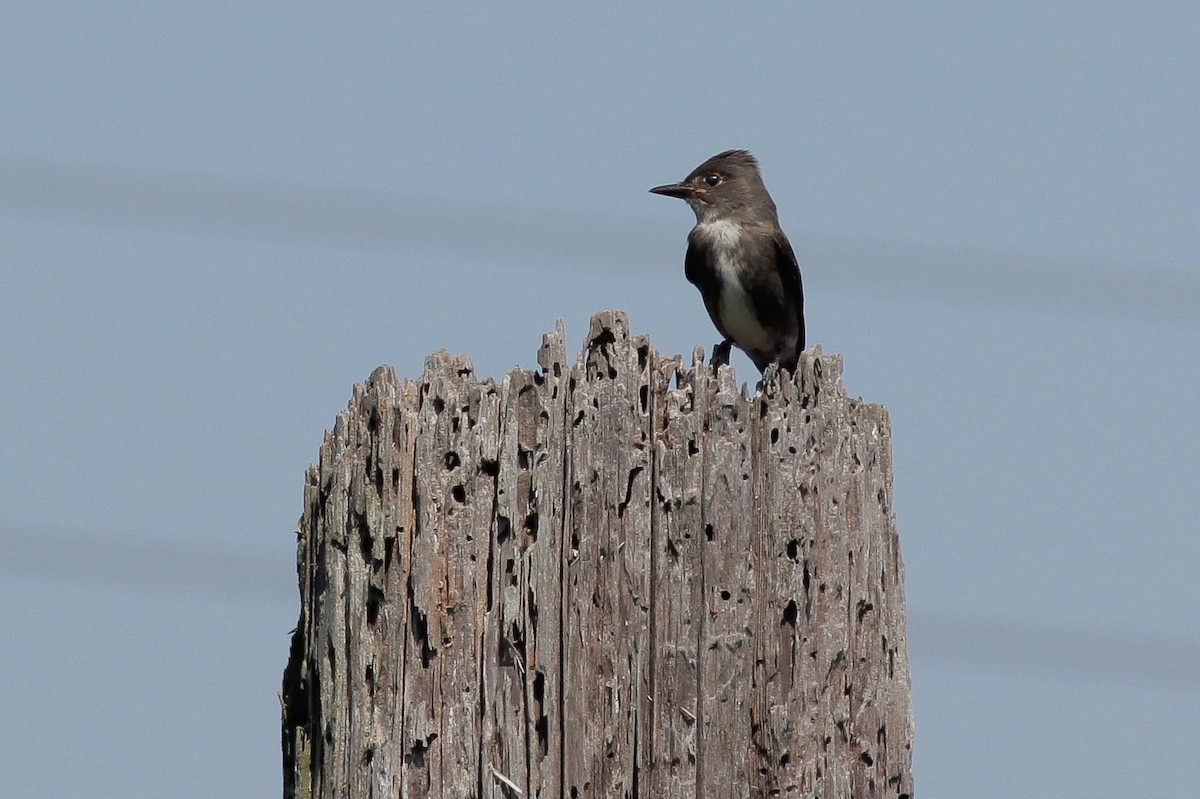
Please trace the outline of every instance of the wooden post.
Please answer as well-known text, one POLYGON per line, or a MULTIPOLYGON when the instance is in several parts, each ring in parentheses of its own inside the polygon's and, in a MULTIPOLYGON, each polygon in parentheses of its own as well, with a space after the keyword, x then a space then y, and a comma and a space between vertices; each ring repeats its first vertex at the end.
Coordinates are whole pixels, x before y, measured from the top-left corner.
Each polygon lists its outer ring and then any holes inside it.
POLYGON ((901 563, 891 504, 890 428, 886 408, 847 398, 840 379, 841 358, 810 350, 775 396, 738 392, 731 373, 662 356, 629 330, 625 314, 609 310, 593 317, 583 353, 573 367, 566 363, 562 327, 544 338, 537 371, 512 370, 500 384, 475 379, 469 359, 440 352, 428 358, 421 380, 400 382, 388 366, 376 370, 337 419, 307 477, 298 551, 301 612, 282 686, 285 797, 562 797, 699 798, 740 797, 909 797, 913 738, 901 563))

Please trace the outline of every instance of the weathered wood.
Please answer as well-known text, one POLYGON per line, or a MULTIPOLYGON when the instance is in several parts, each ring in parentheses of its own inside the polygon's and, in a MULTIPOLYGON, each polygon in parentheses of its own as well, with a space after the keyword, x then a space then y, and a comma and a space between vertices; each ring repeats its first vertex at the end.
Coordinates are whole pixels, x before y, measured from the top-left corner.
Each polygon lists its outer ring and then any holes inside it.
POLYGON ((727 366, 715 373, 694 355, 691 370, 655 352, 618 311, 595 315, 580 359, 567 365, 561 328, 545 337, 537 371, 514 370, 499 384, 475 380, 469 359, 440 352, 427 359, 421 380, 400 382, 388 366, 375 371, 338 418, 307 478, 298 552, 302 608, 283 687, 284 795, 291 797, 898 797, 911 795, 911 720, 901 564, 891 505, 890 431, 886 408, 847 398, 840 380, 841 357, 805 352, 795 375, 768 395, 739 393, 727 366))

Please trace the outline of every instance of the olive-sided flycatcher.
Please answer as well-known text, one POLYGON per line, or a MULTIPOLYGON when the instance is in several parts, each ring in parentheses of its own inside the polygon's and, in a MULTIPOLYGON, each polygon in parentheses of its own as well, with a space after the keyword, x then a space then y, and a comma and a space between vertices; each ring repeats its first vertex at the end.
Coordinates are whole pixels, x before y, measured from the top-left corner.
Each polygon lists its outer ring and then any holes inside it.
POLYGON ((681 182, 651 188, 650 192, 684 199, 695 213, 696 224, 689 234, 684 276, 700 290, 706 309, 724 340, 713 348, 713 365, 727 364, 732 343, 744 351, 769 381, 782 366, 792 372, 805 345, 802 284, 799 268, 790 243, 779 225, 776 207, 763 182, 756 159, 746 150, 727 150, 705 161, 681 182))

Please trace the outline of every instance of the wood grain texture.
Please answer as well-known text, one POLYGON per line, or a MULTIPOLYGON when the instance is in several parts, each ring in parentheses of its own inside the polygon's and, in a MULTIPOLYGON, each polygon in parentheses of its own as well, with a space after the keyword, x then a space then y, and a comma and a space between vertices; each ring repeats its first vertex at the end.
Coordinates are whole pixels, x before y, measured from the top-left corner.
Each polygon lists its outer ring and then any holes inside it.
POLYGON ((388 366, 375 371, 338 417, 307 477, 297 545, 302 608, 282 686, 285 797, 911 797, 912 722, 906 649, 902 567, 891 505, 890 425, 885 407, 847 398, 840 379, 841 358, 810 350, 801 357, 796 376, 753 396, 737 388, 728 366, 713 374, 696 352, 689 370, 632 334, 625 314, 609 310, 593 317, 582 354, 568 365, 561 327, 544 338, 536 370, 514 370, 499 383, 476 380, 469 359, 440 352, 427 358, 422 378, 400 382, 388 366))

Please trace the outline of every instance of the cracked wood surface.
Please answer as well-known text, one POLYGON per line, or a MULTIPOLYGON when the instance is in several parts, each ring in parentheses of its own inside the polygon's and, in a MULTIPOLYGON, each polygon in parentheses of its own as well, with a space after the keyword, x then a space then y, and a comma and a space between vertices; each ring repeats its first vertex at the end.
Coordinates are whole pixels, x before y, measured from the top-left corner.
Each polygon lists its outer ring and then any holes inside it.
POLYGON ((890 428, 886 408, 846 397, 839 358, 811 350, 802 355, 796 375, 767 396, 737 391, 728 366, 718 371, 657 354, 644 336, 631 336, 625 314, 609 310, 593 317, 582 355, 567 364, 561 327, 544 338, 537 371, 514 370, 499 384, 476 380, 469 359, 440 352, 427 358, 422 378, 400 382, 388 366, 376 370, 337 419, 307 475, 298 546, 301 612, 283 684, 284 795, 290 797, 902 797, 911 795, 911 716, 901 561, 892 510, 890 428))

